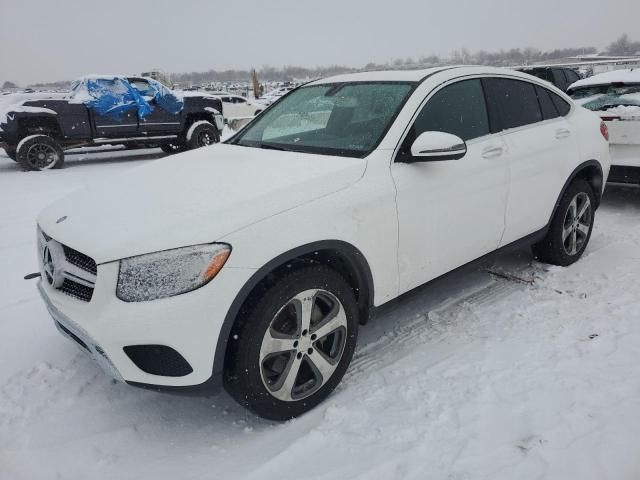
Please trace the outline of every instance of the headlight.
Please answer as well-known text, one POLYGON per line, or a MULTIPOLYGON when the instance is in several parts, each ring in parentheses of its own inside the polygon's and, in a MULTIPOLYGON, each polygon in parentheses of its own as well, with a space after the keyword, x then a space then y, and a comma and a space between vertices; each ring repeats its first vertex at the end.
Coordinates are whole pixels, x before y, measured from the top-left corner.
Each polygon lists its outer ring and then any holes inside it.
POLYGON ((116 293, 118 298, 127 302, 137 302, 153 300, 177 295, 189 292, 202 287, 214 278, 221 269, 230 255, 231 247, 226 244, 206 244, 163 251, 121 260, 116 293))

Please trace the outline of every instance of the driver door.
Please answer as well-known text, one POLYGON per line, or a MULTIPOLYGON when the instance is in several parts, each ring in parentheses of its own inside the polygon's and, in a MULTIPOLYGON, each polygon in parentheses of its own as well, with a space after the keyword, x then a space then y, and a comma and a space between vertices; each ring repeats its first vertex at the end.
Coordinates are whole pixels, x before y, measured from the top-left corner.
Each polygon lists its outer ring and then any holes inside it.
POLYGON ((509 175, 506 146, 500 136, 491 134, 481 79, 471 79, 448 84, 435 92, 421 108, 390 169, 396 186, 399 229, 399 250, 398 255, 400 287, 401 293, 409 290, 498 248, 505 228, 505 217, 509 184, 509 175), (417 136, 426 131, 440 131, 457 135, 467 143, 467 153, 463 158, 456 160, 418 162, 411 156, 410 147, 417 136))

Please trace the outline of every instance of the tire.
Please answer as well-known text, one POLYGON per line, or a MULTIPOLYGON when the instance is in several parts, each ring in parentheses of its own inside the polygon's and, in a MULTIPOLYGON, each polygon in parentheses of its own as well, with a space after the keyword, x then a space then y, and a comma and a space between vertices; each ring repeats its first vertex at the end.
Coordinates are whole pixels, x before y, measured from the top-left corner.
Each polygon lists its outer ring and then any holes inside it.
POLYGON ((24 171, 37 171, 58 168, 62 168, 64 161, 64 154, 61 147, 52 137, 45 135, 32 135, 24 139, 18 144, 17 153, 17 161, 24 171))
POLYGON ((346 371, 356 346, 358 323, 358 308, 352 288, 338 273, 324 266, 312 266, 291 272, 278 280, 241 311, 233 329, 225 361, 224 382, 225 388, 236 401, 260 416, 272 420, 283 421, 300 415, 310 410, 326 398, 338 384, 346 371), (314 318, 309 315, 308 330, 301 320, 302 304, 310 305, 314 318))
POLYGON ((186 137, 186 146, 189 150, 211 145, 220 141, 219 133, 216 127, 208 121, 197 121, 188 129, 186 137))
POLYGON ((589 241, 593 228, 595 212, 595 196, 591 186, 585 179, 576 179, 567 188, 559 203, 548 231, 544 239, 533 246, 533 252, 538 259, 543 262, 561 266, 567 266, 577 261, 582 255, 589 241))
POLYGON ((186 150, 186 145, 182 144, 161 144, 160 147, 162 151, 169 154, 182 152, 182 151, 186 150))
POLYGON ((8 157, 14 161, 18 162, 17 161, 17 155, 16 148, 14 147, 9 147, 9 146, 5 148, 5 152, 8 157))

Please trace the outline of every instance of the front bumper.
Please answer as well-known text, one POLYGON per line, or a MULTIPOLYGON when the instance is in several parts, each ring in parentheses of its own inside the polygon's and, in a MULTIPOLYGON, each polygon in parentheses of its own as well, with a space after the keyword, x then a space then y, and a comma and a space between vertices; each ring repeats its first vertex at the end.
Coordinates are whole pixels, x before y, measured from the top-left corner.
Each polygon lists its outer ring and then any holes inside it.
POLYGON ((95 287, 91 300, 87 302, 70 296, 52 287, 47 281, 41 280, 38 284, 38 289, 58 329, 82 348, 112 377, 120 381, 138 385, 152 385, 156 387, 190 387, 211 383, 217 342, 226 315, 237 293, 255 271, 249 269, 223 268, 214 281, 197 290, 178 296, 145 302, 129 303, 119 300, 115 294, 119 261, 99 265, 95 287), (193 369, 190 373, 180 376, 164 376, 143 371, 125 352, 125 347, 142 345, 165 346, 177 351, 193 369))
POLYGON ((122 376, 101 347, 94 341, 88 333, 59 310, 52 302, 49 298, 43 287, 42 279, 37 284, 40 294, 50 314, 54 321, 56 327, 63 335, 72 340, 84 351, 90 355, 108 375, 118 381, 123 382, 124 380, 122 376))

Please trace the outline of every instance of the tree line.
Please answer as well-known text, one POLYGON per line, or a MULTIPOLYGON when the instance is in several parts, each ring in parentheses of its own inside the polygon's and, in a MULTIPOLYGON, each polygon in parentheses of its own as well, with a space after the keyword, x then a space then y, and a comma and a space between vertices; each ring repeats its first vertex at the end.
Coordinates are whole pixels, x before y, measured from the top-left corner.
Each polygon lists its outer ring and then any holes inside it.
MULTIPOLYGON (((416 58, 397 58, 384 63, 368 63, 363 68, 335 65, 311 68, 290 65, 281 67, 265 66, 257 70, 260 81, 290 81, 295 79, 316 78, 351 72, 389 68, 413 68, 451 64, 470 64, 500 66, 525 65, 555 59, 588 54, 596 54, 597 50, 594 46, 556 49, 545 52, 532 47, 522 49, 518 48, 489 52, 482 50, 471 52, 467 49, 453 50, 447 58, 436 55, 427 55, 416 58)), ((251 69, 235 69, 221 71, 212 69, 202 72, 171 73, 170 77, 173 82, 182 85, 204 84, 214 82, 246 82, 250 77, 251 69)), ((622 56, 640 54, 640 41, 632 41, 626 32, 610 44, 601 54, 622 56)), ((69 86, 70 81, 32 84, 32 88, 64 88, 69 86)), ((13 87, 14 83, 6 82, 4 88, 13 87)))

